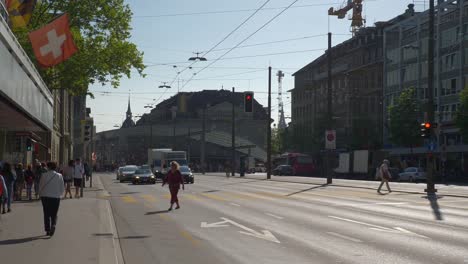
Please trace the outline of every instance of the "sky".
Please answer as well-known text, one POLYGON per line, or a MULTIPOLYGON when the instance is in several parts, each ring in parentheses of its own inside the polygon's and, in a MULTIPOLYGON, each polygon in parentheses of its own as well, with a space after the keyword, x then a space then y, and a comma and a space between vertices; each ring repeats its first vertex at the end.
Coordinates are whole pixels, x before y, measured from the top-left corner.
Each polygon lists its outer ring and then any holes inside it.
MULTIPOLYGON (((129 95, 131 99, 131 107, 134 117, 149 112, 148 104, 158 103, 174 95, 179 91, 186 92, 234 88, 238 91, 255 91, 255 100, 267 107, 268 75, 268 66, 273 67, 272 80, 272 118, 276 121, 278 114, 277 100, 278 84, 277 71, 282 70, 285 75, 283 79, 283 97, 285 116, 290 118, 291 106, 290 94, 286 91, 294 88, 294 78, 292 74, 323 54, 327 46, 327 32, 333 32, 333 46, 351 37, 349 20, 329 17, 327 11, 330 7, 339 8, 347 0, 299 0, 288 9, 265 26, 260 28, 291 4, 295 0, 271 0, 244 24, 215 48, 204 56, 208 61, 191 64, 187 59, 197 55, 193 52, 207 52, 222 40, 267 1, 263 0, 238 0, 234 1, 220 0, 125 0, 133 12, 131 41, 144 53, 143 61, 147 67, 144 72, 148 75, 144 78, 133 70, 131 78, 123 78, 119 88, 98 84, 90 87, 90 91, 95 95, 95 99, 87 98, 87 105, 90 109, 98 132, 113 129, 121 125, 125 117, 129 95), (164 82, 172 88, 159 88, 164 82)), ((388 20, 403 13, 412 0, 364 0, 364 14, 367 26, 373 26, 375 22, 388 20)), ((416 10, 421 11, 428 7, 419 0, 416 3, 416 10)))

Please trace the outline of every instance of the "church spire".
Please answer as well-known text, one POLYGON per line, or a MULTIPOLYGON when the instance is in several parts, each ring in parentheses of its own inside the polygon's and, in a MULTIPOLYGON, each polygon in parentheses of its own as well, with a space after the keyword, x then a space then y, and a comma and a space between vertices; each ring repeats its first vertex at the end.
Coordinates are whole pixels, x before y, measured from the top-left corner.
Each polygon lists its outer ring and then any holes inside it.
POLYGON ((135 124, 133 120, 132 119, 132 115, 130 103, 130 96, 129 94, 128 104, 128 108, 126 114, 126 118, 122 125, 122 128, 126 128, 135 126, 135 124))
POLYGON ((130 103, 130 96, 129 94, 128 103, 128 108, 126 114, 127 114, 127 118, 130 117, 132 117, 132 115, 130 103))

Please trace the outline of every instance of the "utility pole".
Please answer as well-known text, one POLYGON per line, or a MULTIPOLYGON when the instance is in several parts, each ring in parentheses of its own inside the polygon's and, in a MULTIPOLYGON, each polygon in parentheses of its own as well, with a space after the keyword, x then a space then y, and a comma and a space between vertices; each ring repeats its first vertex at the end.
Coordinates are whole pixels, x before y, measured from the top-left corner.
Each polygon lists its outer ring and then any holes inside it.
POLYGON ((191 146, 191 131, 189 126, 188 128, 188 138, 187 142, 188 140, 187 145, 187 158, 188 164, 190 164, 190 160, 191 146))
POLYGON ((271 81, 272 69, 271 65, 268 69, 268 108, 267 129, 267 179, 271 179, 271 81))
POLYGON ((200 160, 202 173, 204 176, 205 172, 205 143, 206 125, 206 106, 204 106, 202 112, 203 117, 202 118, 202 128, 201 143, 200 160))
POLYGON ((232 124, 231 128, 232 126, 231 151, 232 151, 231 155, 231 175, 234 176, 235 176, 235 168, 236 168, 235 164, 236 159, 235 161, 235 87, 232 87, 232 99, 231 97, 232 105, 232 118, 231 122, 232 124))
MULTIPOLYGON (((333 127, 333 120, 332 97, 332 34, 330 31, 328 34, 328 42, 327 61, 328 74, 327 72, 328 77, 327 94, 327 129, 332 131, 333 127)), ((326 157, 325 155, 326 160, 325 164, 326 168, 325 168, 327 176, 327 184, 332 184, 331 165, 331 150, 326 149, 326 157)))
MULTIPOLYGON (((428 98, 426 110, 427 112, 427 120, 430 124, 434 124, 434 56, 435 52, 434 43, 434 29, 435 13, 434 0, 430 0, 429 7, 429 22, 428 55, 428 98)), ((433 194, 437 192, 435 188, 434 179, 433 156, 430 150, 427 156, 427 172, 428 176, 427 181, 427 186, 425 190, 428 194, 433 194)), ((434 131, 431 127, 430 134, 430 140, 432 144, 434 137, 434 131)))

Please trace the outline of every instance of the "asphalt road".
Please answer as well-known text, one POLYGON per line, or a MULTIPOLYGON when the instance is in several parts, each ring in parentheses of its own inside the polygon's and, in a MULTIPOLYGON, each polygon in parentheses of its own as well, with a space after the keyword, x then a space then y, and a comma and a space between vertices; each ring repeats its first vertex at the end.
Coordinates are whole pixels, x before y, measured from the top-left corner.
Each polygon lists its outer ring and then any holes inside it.
POLYGON ((186 189, 180 193, 181 209, 168 212, 169 200, 168 189, 159 185, 134 185, 116 182, 114 174, 100 174, 101 179, 109 196, 125 263, 324 263, 468 263, 468 198, 440 196, 435 199, 428 199, 424 195, 394 192, 386 195, 380 195, 369 189, 233 178, 228 179, 219 175, 197 175, 195 184, 186 185, 186 189))

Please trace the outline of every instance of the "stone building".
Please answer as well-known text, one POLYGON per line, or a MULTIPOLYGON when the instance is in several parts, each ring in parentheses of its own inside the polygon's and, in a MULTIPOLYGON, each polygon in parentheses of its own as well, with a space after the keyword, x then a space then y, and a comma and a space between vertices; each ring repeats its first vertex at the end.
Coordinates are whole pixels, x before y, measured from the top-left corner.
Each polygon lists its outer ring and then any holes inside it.
MULTIPOLYGON (((377 23, 374 27, 363 28, 350 39, 333 47, 332 52, 332 104, 334 127, 337 133, 337 149, 377 149, 381 147, 382 99, 383 77, 383 55, 382 34, 385 23, 377 23)), ((327 52, 295 73, 295 87, 292 91, 292 119, 293 141, 295 142, 296 150, 311 153, 317 152, 324 148, 324 141, 327 112, 327 89, 328 85, 327 62, 327 52)))
MULTIPOLYGON (((438 123, 436 148, 434 151, 438 161, 446 160, 446 167, 459 171, 468 171, 468 139, 462 139, 454 120, 459 104, 459 94, 461 90, 468 87, 468 1, 452 0, 439 1, 436 7, 435 28, 435 59, 434 82, 435 122, 438 123)), ((384 53, 386 58, 384 68, 384 120, 388 120, 387 107, 393 104, 404 89, 414 88, 416 92, 416 99, 423 109, 427 101, 428 87, 428 67, 427 63, 428 49, 429 21, 428 10, 396 22, 386 28, 384 32, 384 53)), ((428 152, 428 148, 424 146, 412 149, 394 145, 389 141, 390 135, 385 124, 384 139, 385 145, 392 155, 405 156, 416 154, 420 156, 420 160, 425 161, 424 154, 428 152)), ((422 110, 418 121, 424 121, 424 114, 422 110)))
MULTIPOLYGON (((225 90, 216 91, 210 90, 206 90, 199 92, 192 92, 180 93, 160 103, 149 113, 144 115, 136 122, 135 126, 125 127, 115 130, 101 132, 96 135, 96 150, 98 157, 98 164, 107 165, 114 163, 138 163, 142 164, 147 162, 147 148, 171 148, 175 150, 184 150, 188 152, 191 162, 196 163, 200 162, 203 127, 205 127, 206 160, 211 162, 210 166, 217 164, 222 164, 231 158, 231 137, 232 103, 234 101, 236 121, 236 157, 249 156, 259 160, 266 160, 266 148, 267 114, 263 107, 255 100, 253 113, 245 113, 243 105, 243 93, 235 93, 225 90)), ((124 124, 131 123, 126 120, 124 124)))

